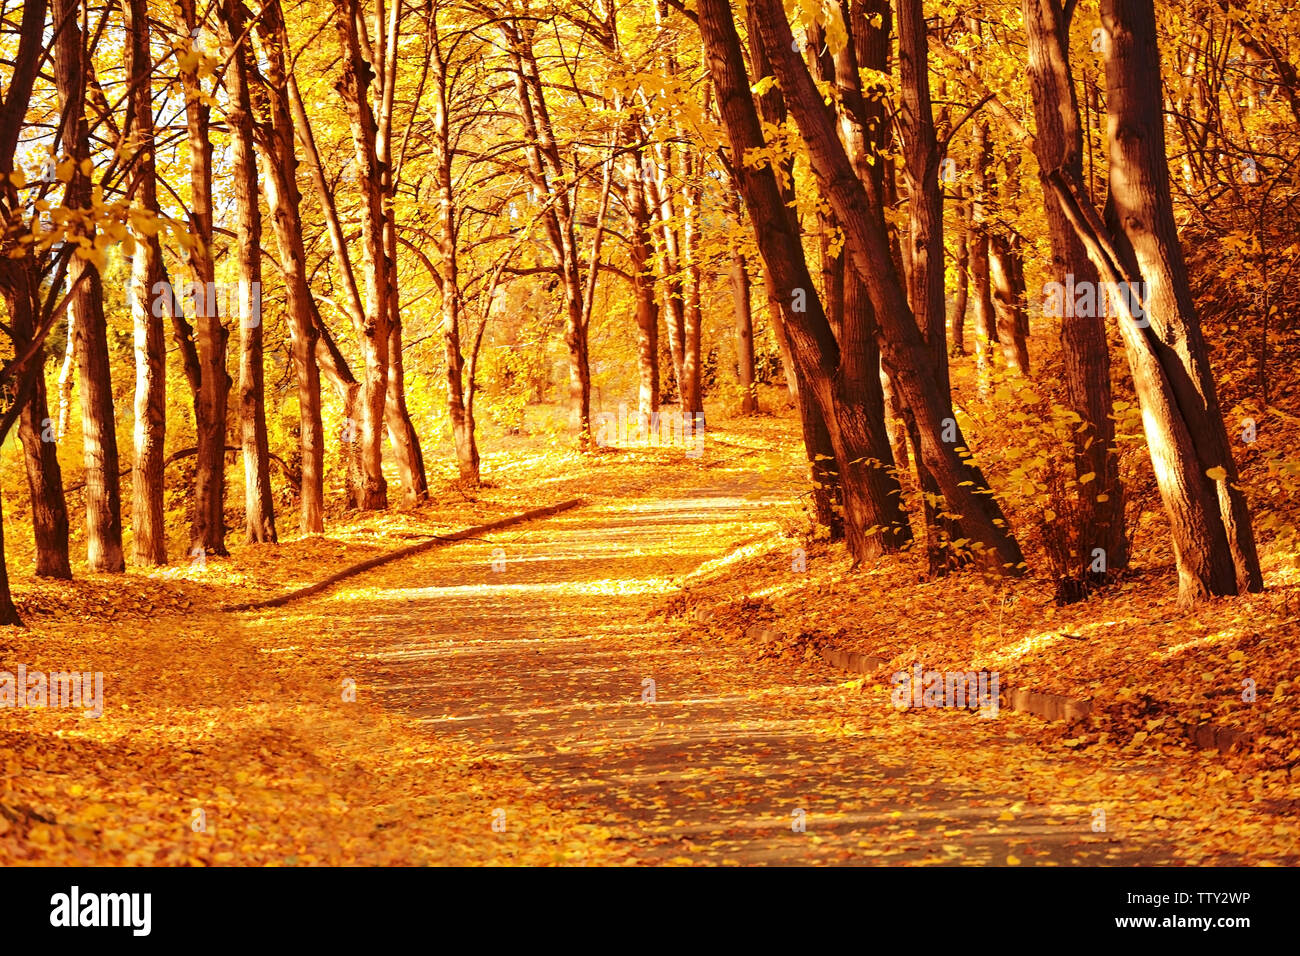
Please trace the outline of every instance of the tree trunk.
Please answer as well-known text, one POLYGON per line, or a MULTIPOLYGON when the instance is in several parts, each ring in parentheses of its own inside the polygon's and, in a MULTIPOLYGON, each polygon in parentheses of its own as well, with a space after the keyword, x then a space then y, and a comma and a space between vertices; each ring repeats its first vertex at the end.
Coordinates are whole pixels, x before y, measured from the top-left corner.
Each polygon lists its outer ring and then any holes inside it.
POLYGON ((1110 191, 1108 221, 1120 273, 1138 290, 1150 328, 1142 328, 1125 315, 1121 319, 1157 480, 1171 523, 1181 602, 1262 589, 1262 579, 1249 515, 1220 410, 1207 351, 1196 314, 1172 210, 1162 112, 1162 88, 1154 9, 1142 0, 1102 0, 1101 18, 1108 37, 1106 61, 1110 191))
POLYGON ((690 146, 683 149, 682 159, 683 175, 683 249, 685 280, 683 360, 684 388, 681 407, 684 414, 703 411, 701 380, 701 341, 703 318, 701 303, 701 272, 699 263, 701 190, 696 178, 697 174, 690 146))
MULTIPOLYGON (((839 336, 843 385, 846 400, 862 409, 871 454, 866 463, 873 471, 873 488, 888 504, 880 509, 888 518, 887 542, 890 547, 902 547, 914 539, 903 503, 898 467, 907 461, 895 453, 886 419, 887 403, 882 379, 879 341, 880 329, 868 291, 860 273, 850 265, 842 251, 844 296, 842 329, 839 336)), ((876 88, 866 97, 862 85, 862 68, 887 74, 890 45, 891 20, 889 0, 865 0, 855 6, 840 4, 851 38, 833 57, 828 76, 838 89, 839 109, 836 117, 850 163, 864 189, 884 203, 884 153, 890 137, 889 115, 876 88)))
MULTIPOLYGON (((32 520, 36 551, 36 575, 70 580, 69 523, 56 444, 62 433, 49 418, 44 370, 46 354, 42 348, 31 358, 30 393, 19 411, 18 421, 32 509, 32 520)), ((22 134, 25 111, 44 56, 43 27, 48 9, 45 0, 35 0, 23 6, 20 39, 11 64, 10 86, 0 97, 9 96, 0 118, 0 219, 9 220, 11 215, 23 207, 10 174, 14 171, 14 156, 22 134)), ((0 293, 8 305, 15 356, 26 351, 36 335, 41 306, 40 284, 30 252, 13 257, 11 248, 0 254, 0 293)), ((0 608, 12 609, 5 577, 0 595, 0 608)), ((7 239, 17 239, 18 228, 7 239)), ((22 389, 22 377, 14 387, 22 389)), ((71 349, 65 363, 70 366, 71 349)), ((56 296, 62 289, 50 289, 56 296)), ((21 402, 21 393, 12 397, 21 402)))
POLYGON ((480 480, 480 458, 474 431, 471 403, 467 401, 464 374, 465 362, 460 337, 464 307, 460 282, 458 238, 456 228, 457 207, 453 176, 454 141, 447 92, 446 64, 434 20, 429 41, 432 45, 429 66, 431 88, 428 95, 432 107, 434 184, 436 192, 437 238, 440 267, 426 260, 426 267, 439 283, 441 292, 442 328, 448 408, 460 480, 471 486, 477 486, 480 480))
POLYGON ((299 417, 299 442, 302 473, 300 495, 300 534, 323 533, 324 483, 324 434, 321 409, 320 372, 316 352, 320 335, 315 319, 315 304, 307 281, 306 256, 303 240, 292 115, 286 96, 286 76, 283 55, 287 42, 279 1, 266 4, 258 26, 262 33, 262 49, 267 67, 263 88, 267 117, 261 138, 262 184, 271 217, 285 289, 290 342, 296 374, 299 417))
MULTIPOLYGON (((939 393, 946 403, 944 418, 956 421, 951 405, 944 286, 943 199, 938 138, 929 84, 928 41, 921 0, 899 0, 898 11, 901 108, 898 115, 904 158, 902 170, 909 197, 908 234, 903 241, 908 303, 916 316, 939 393)), ((958 523, 947 517, 938 482, 930 473, 920 452, 919 426, 912 408, 903 407, 904 418, 914 450, 927 532, 927 551, 931 573, 940 574, 968 559, 951 548, 951 542, 962 537, 958 523)))
MULTIPOLYGON (((75 285, 70 304, 74 324, 82 413, 86 486, 84 491, 87 513, 86 529, 88 564, 92 571, 123 572, 125 568, 122 541, 119 464, 101 274, 93 260, 74 254, 68 267, 68 280, 75 285)), ((89 128, 85 113, 85 51, 76 0, 54 0, 53 17, 64 26, 55 40, 55 76, 63 117, 62 144, 73 165, 63 202, 68 209, 90 212, 92 197, 91 177, 82 166, 90 163, 89 128)), ((94 227, 82 227, 80 234, 93 242, 94 227)))
POLYGON ((379 167, 381 188, 385 201, 384 232, 384 265, 388 286, 388 372, 386 390, 385 415, 390 439, 396 453, 402 486, 402 501, 407 508, 428 500, 428 485, 421 445, 407 405, 403 351, 403 326, 399 292, 397 228, 394 209, 397 190, 397 175, 392 156, 392 118, 397 80, 398 51, 402 4, 395 2, 388 5, 389 19, 386 24, 382 16, 383 3, 377 7, 375 19, 376 51, 374 56, 378 69, 378 125, 375 147, 379 167))
POLYGON ((1022 375, 1029 375, 1029 360, 1027 338, 1027 313, 1023 271, 1023 253, 1018 238, 998 234, 990 239, 989 246, 990 287, 993 295, 997 338, 1002 350, 1007 367, 1022 375))
POLYGON ((664 298, 664 315, 669 351, 679 404, 683 401, 685 386, 684 358, 685 354, 685 302, 680 270, 681 262, 678 234, 673 225, 676 215, 668 179, 671 173, 667 148, 661 145, 656 149, 665 156, 655 164, 656 176, 645 183, 649 204, 658 216, 660 257, 663 263, 663 280, 661 284, 664 298))
POLYGON ((60 441, 66 436, 70 423, 72 390, 75 382, 76 356, 75 339, 76 341, 74 316, 71 310, 66 310, 65 315, 66 327, 64 351, 58 379, 58 395, 59 403, 57 429, 57 436, 60 441))
MULTIPOLYGON (((63 490, 54 423, 49 417, 44 370, 45 355, 43 349, 31 360, 37 369, 30 396, 20 412, 18 422, 31 504, 37 576, 68 580, 72 578, 69 554, 69 519, 63 490)), ((32 271, 30 258, 12 259, 5 257, 0 263, 0 284, 9 309, 15 352, 23 351, 35 336, 38 299, 38 281, 32 271)))
MULTIPOLYGON (((1076 475, 1094 474, 1094 481, 1083 486, 1078 495, 1078 552, 1071 572, 1080 582, 1090 575, 1098 547, 1102 552, 1108 572, 1122 570, 1129 563, 1129 547, 1124 524, 1124 490, 1119 479, 1118 456, 1113 452, 1114 430, 1109 353, 1104 317, 1099 310, 1076 310, 1073 294, 1063 295, 1060 338, 1068 406, 1083 420, 1073 436, 1076 475)), ((1083 181, 1083 141, 1077 101, 1067 55, 1067 27, 1059 0, 1023 0, 1023 14, 1028 36, 1028 72, 1036 119, 1035 153, 1038 159, 1051 250, 1053 279, 1061 286, 1097 287, 1098 273, 1060 205, 1047 175, 1061 167, 1076 181, 1083 181)))
MULTIPOLYGON (((167 561, 163 471, 165 444, 166 388, 165 341, 161 307, 172 307, 170 296, 158 294, 167 288, 160 245, 155 230, 133 229, 134 247, 129 299, 133 320, 136 373, 132 519, 134 560, 141 565, 164 565, 167 561)), ((155 162, 151 78, 153 66, 150 48, 150 30, 146 0, 129 0, 124 11, 128 36, 128 75, 132 81, 129 96, 131 139, 135 156, 136 200, 146 215, 155 219, 159 212, 155 162)))
POLYGON ((0 626, 25 626, 12 598, 4 550, 3 517, 3 506, 2 495, 0 495, 0 626))
MULTIPOLYGON (((783 10, 776 0, 752 0, 763 43, 790 109, 808 145, 811 165, 845 233, 852 261, 866 282, 877 319, 882 325, 885 362, 907 408, 915 415, 921 434, 923 461, 945 498, 946 508, 959 515, 964 535, 986 554, 986 559, 1008 573, 1019 574, 1025 568, 1020 549, 984 479, 964 450, 967 446, 949 412, 950 402, 930 368, 929 348, 913 316, 891 256, 883 212, 858 181, 810 75, 791 47, 794 41, 783 10), (952 433, 956 441, 947 443, 941 436, 952 433)), ((701 5, 701 22, 706 7, 732 27, 724 0, 709 0, 701 5)), ((812 349, 821 343, 805 340, 812 349)))
POLYGON ((358 337, 364 368, 361 396, 360 446, 364 480, 359 507, 365 510, 381 510, 387 507, 387 486, 382 466, 390 357, 390 286, 384 247, 386 209, 384 200, 381 164, 376 153, 377 123, 367 94, 375 73, 362 55, 358 30, 359 13, 357 0, 333 0, 336 9, 335 26, 342 51, 343 73, 336 87, 344 101, 352 138, 354 183, 361 193, 361 244, 365 291, 364 311, 358 337))
POLYGON ((311 301, 314 324, 319 334, 316 345, 316 361, 324 378, 329 381, 342 401, 344 425, 340 439, 340 450, 345 469, 346 506, 351 509, 361 509, 366 485, 365 474, 362 462, 362 446, 355 426, 359 415, 357 408, 361 400, 362 386, 353 373, 328 328, 323 321, 313 299, 311 301))
MULTIPOLYGON (((840 485, 840 469, 828 426, 800 364, 796 359, 787 328, 787 315, 795 308, 792 298, 781 294, 770 270, 763 262, 763 279, 774 335, 777 340, 788 389, 799 410, 802 434, 812 488, 813 512, 817 522, 827 529, 831 541, 844 538, 843 500, 840 485)), ((792 156, 782 161, 778 188, 787 226, 792 235, 800 237, 800 226, 794 208, 794 164, 792 156)), ((786 121, 786 110, 779 90, 774 83, 769 83, 766 90, 757 96, 758 106, 764 122, 780 128, 786 121)), ((772 76, 765 53, 757 40, 757 31, 750 8, 749 15, 750 50, 756 82, 772 76)), ((756 241, 760 240, 751 215, 756 241)), ((808 295, 815 295, 815 290, 808 286, 808 295)), ((799 252, 801 263, 803 254, 800 240, 799 252)), ((745 76, 741 65, 740 76, 745 76)))
POLYGON ((656 297, 650 217, 645 198, 642 154, 640 149, 630 149, 624 159, 628 218, 630 267, 632 275, 638 340, 638 418, 641 434, 648 433, 652 417, 660 408, 659 333, 659 311, 656 297))
MULTIPOLYGON (((783 301, 804 301, 807 311, 790 310, 785 317, 794 355, 806 379, 800 396, 816 404, 827 427, 839 463, 847 545, 856 562, 873 557, 893 546, 899 527, 885 509, 898 507, 897 496, 883 491, 892 476, 883 468, 873 467, 869 421, 863 405, 847 400, 842 392, 839 349, 813 287, 798 237, 770 165, 759 168, 733 162, 772 283, 783 301)), ((708 54, 708 62, 734 157, 765 148, 729 6, 724 0, 701 0, 698 20, 708 54)), ((764 37, 763 47, 776 66, 778 76, 788 75, 789 64, 777 60, 779 52, 764 37)), ((791 49, 793 39, 778 7, 785 30, 784 44, 811 87, 811 80, 791 49)), ((814 89, 815 107, 828 127, 831 120, 814 89)), ((771 10, 760 12, 760 17, 772 17, 771 10)), ((855 179, 845 163, 847 176, 855 179)))
POLYGON ((968 204, 959 200, 955 210, 958 226, 956 238, 957 242, 956 257, 956 288, 948 321, 950 329, 950 355, 954 357, 966 355, 964 337, 966 312, 968 305, 970 281, 970 248, 969 243, 970 225, 968 204))
MULTIPOLYGON (((809 477, 812 488, 813 512, 816 523, 827 529, 831 541, 841 540, 844 536, 839 470, 830 433, 801 365, 797 362, 791 349, 786 371, 787 379, 792 385, 796 407, 799 413, 805 455, 809 465, 809 477)), ((763 262, 764 287, 774 325, 779 324, 782 339, 789 350, 789 337, 786 333, 788 302, 780 296, 771 272, 763 262)))
MULTIPOLYGON (((730 255, 730 270, 729 275, 733 300, 733 312, 735 323, 738 383, 743 393, 741 411, 742 415, 751 415, 759 412, 755 380, 755 366, 751 296, 751 286, 746 257, 737 243, 733 243, 730 255)), ((729 191, 731 211, 736 217, 739 229, 739 209, 733 194, 729 191)))
MULTIPOLYGON (((199 389, 195 403, 197 445, 199 450, 196 460, 196 495, 191 534, 191 548, 218 555, 227 555, 224 539, 225 447, 230 381, 226 364, 228 333, 220 315, 213 258, 212 159, 213 148, 210 132, 210 107, 196 66, 179 70, 185 93, 191 176, 191 229, 194 245, 189 251, 189 263, 199 290, 195 296, 195 331, 198 363, 199 389)), ((191 34, 199 25, 194 0, 179 0, 184 22, 191 34)))
POLYGON ((245 36, 245 14, 240 0, 225 0, 221 12, 227 34, 228 77, 232 83, 229 116, 233 145, 233 174, 237 224, 237 252, 240 278, 238 304, 241 347, 240 356, 239 405, 245 483, 245 532, 248 543, 277 542, 273 501, 269 470, 269 444, 265 415, 260 245, 262 232, 249 79, 250 65, 255 62, 250 53, 251 40, 245 36))
POLYGON ((992 149, 988 124, 982 117, 975 121, 973 150, 975 159, 975 171, 972 204, 972 230, 974 238, 971 249, 971 284, 975 305, 973 319, 977 375, 980 387, 983 391, 989 387, 993 359, 992 348, 997 339, 996 317, 992 296, 990 234, 988 218, 988 203, 991 185, 990 169, 992 162, 992 149))
MULTIPOLYGON (((399 311, 391 313, 389 333, 389 365, 386 401, 386 417, 390 439, 396 451, 403 492, 403 505, 410 507, 428 499, 427 476, 420 441, 407 405, 405 389, 405 374, 402 339, 402 323, 399 311)), ((397 306, 397 292, 393 289, 393 308, 397 306)))

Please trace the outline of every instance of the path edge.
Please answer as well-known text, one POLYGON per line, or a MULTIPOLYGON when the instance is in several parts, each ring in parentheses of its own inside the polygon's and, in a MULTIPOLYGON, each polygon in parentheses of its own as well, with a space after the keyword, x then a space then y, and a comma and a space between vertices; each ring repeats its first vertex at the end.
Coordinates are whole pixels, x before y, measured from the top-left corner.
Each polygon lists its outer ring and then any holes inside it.
POLYGON ((349 566, 316 583, 269 599, 226 606, 219 610, 229 613, 258 610, 282 606, 291 602, 323 592, 341 581, 390 562, 406 558, 445 544, 453 543, 479 534, 554 515, 586 503, 584 498, 574 498, 549 506, 531 510, 483 524, 465 528, 447 535, 436 535, 429 539, 349 566))

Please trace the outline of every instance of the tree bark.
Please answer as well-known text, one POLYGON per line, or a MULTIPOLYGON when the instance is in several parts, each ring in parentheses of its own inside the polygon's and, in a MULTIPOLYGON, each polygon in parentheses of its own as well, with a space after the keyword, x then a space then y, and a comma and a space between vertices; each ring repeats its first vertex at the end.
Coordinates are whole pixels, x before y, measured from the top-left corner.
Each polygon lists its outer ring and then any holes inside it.
MULTIPOLYGON (((765 294, 788 388, 800 414, 801 429, 812 486, 813 508, 817 523, 827 528, 831 541, 844 538, 843 504, 840 483, 840 468, 829 429, 792 346, 787 317, 795 306, 790 297, 781 295, 771 272, 764 261, 763 272, 765 294)), ((778 187, 789 231, 800 238, 801 229, 795 209, 794 163, 792 157, 782 160, 778 187)), ((779 127, 785 125, 787 114, 780 90, 773 81, 756 99, 763 122, 779 127)), ((773 76, 764 51, 759 41, 751 7, 749 13, 750 53, 755 81, 773 76)), ((887 549, 891 543, 887 541, 881 546, 887 549)))
MULTIPOLYGON (((816 405, 829 432, 836 459, 840 462, 846 541, 856 562, 878 555, 892 545, 901 526, 882 510, 892 498, 895 509, 898 495, 888 495, 889 472, 872 463, 869 423, 862 405, 845 400, 841 391, 840 352, 810 278, 800 241, 770 165, 756 169, 738 160, 764 144, 731 12, 725 0, 701 0, 698 24, 706 46, 708 62, 731 147, 735 170, 771 280, 782 301, 803 300, 807 311, 787 311, 786 322, 795 359, 805 375, 800 397, 816 405)), ((777 67, 777 76, 788 75, 789 64, 779 62, 774 47, 764 42, 764 49, 777 67)), ((819 95, 813 92, 821 120, 831 123, 819 95)), ((793 42, 786 24, 784 46, 804 70, 791 48, 793 42)), ((771 10, 760 12, 764 18, 772 15, 771 10)), ((805 69, 803 78, 812 86, 805 69)))
POLYGON ((388 506, 387 485, 382 466, 390 359, 390 285, 384 248, 386 210, 383 192, 383 171, 376 153, 377 123, 367 94, 375 73, 362 54, 358 32, 359 9, 357 0, 334 0, 336 30, 342 50, 342 76, 335 86, 345 103, 352 139, 353 180, 361 195, 361 245, 365 292, 365 301, 358 336, 364 367, 361 396, 360 446, 364 480, 359 507, 364 510, 382 510, 388 506))
MULTIPOLYGON (((196 433, 199 452, 196 458, 196 496, 191 531, 191 549, 219 555, 227 554, 224 539, 225 455, 228 402, 231 381, 226 364, 228 333, 220 314, 213 257, 212 160, 213 147, 210 132, 210 111, 196 65, 180 67, 180 75, 185 93, 191 176, 191 231, 193 244, 189 251, 189 262, 198 291, 195 297, 195 334, 197 350, 199 388, 195 402, 196 433)), ((193 32, 200 24, 193 0, 179 0, 186 29, 193 32)))
POLYGON ((265 99, 265 121, 260 124, 262 186, 271 218, 285 290, 290 344, 296 373, 299 419, 299 443, 302 472, 300 494, 300 534, 323 533, 324 483, 324 432, 322 419, 320 369, 315 355, 320 334, 316 324, 314 299, 307 282, 306 254, 303 240, 293 122, 286 89, 286 74, 283 56, 287 41, 279 0, 266 4, 258 24, 267 71, 261 88, 265 99))
MULTIPOLYGON (((1097 548, 1102 550, 1108 571, 1120 571, 1129 564, 1129 545, 1124 524, 1124 491, 1119 478, 1118 456, 1114 453, 1114 429, 1109 351, 1102 310, 1077 310, 1073 295, 1063 295, 1060 336, 1067 401, 1082 423, 1073 436, 1076 475, 1094 474, 1094 481, 1083 486, 1078 495, 1079 520, 1077 557, 1069 573, 1081 582, 1097 573, 1091 571, 1097 548)), ((1052 257, 1052 277, 1061 287, 1090 286, 1095 290, 1099 274, 1056 196, 1048 177, 1054 169, 1063 169, 1077 182, 1083 179, 1083 138, 1079 120, 1079 109, 1068 59, 1068 30, 1060 0, 1022 0, 1028 39, 1028 73, 1036 121, 1035 153, 1038 160, 1052 257)))
POLYGON ((699 263, 701 187, 696 180, 697 174, 690 146, 682 150, 683 184, 683 270, 685 274, 683 361, 684 388, 681 406, 683 413, 703 412, 701 380, 701 341, 703 318, 701 303, 701 272, 699 263))
MULTIPOLYGON (((87 516, 86 526, 88 566, 94 571, 121 572, 125 570, 122 540, 119 463, 101 274, 92 259, 73 254, 67 276, 74 285, 70 306, 73 317, 83 424, 83 445, 87 484, 84 493, 87 516)), ((63 117, 62 144, 73 165, 63 204, 71 210, 90 212, 93 186, 87 169, 90 164, 89 128, 85 113, 86 74, 84 41, 77 12, 78 0, 53 0, 54 19, 64 25, 55 39, 55 76, 63 117)), ((94 226, 82 226, 78 233, 90 246, 94 239, 94 226)))
POLYGON ((659 312, 656 294, 650 217, 643 186, 645 168, 641 149, 629 149, 624 159, 625 195, 628 219, 630 268, 632 274, 638 342, 638 419, 642 435, 647 433, 653 416, 660 407, 659 312))
POLYGON ((269 471, 269 444, 265 414, 263 335, 261 300, 261 247, 262 229, 249 76, 253 60, 245 26, 246 19, 241 0, 225 0, 220 12, 225 29, 230 103, 228 121, 232 132, 234 197, 236 206, 237 254, 240 277, 238 303, 240 342, 239 416, 245 480, 245 532, 248 543, 265 543, 278 541, 269 471))
MULTIPOLYGON (((158 294, 167 288, 161 246, 154 228, 131 230, 135 242, 129 298, 133 319, 136 374, 132 520, 134 561, 143 565, 164 565, 167 561, 163 471, 165 444, 166 390, 165 341, 161 308, 171 306, 170 296, 158 294)), ((128 37, 129 115, 136 184, 135 197, 145 215, 155 220, 159 212, 156 175, 151 80, 153 66, 150 47, 150 30, 146 0, 128 0, 124 10, 128 37)))
POLYGON ((1022 375, 1029 375, 1029 359, 1027 338, 1028 322, 1023 271, 1023 252, 1018 238, 999 233, 991 238, 989 244, 990 286, 994 303, 996 334, 1007 367, 1022 375))
POLYGON ((12 598, 6 560, 4 554, 3 511, 2 495, 0 498, 0 626, 25 626, 23 621, 12 598))
MULTIPOLYGON (((655 176, 645 183, 649 206, 656 212, 659 220, 659 249, 662 266, 663 313, 667 336, 669 355, 673 371, 673 381, 678 403, 682 403, 685 386, 684 358, 685 352, 685 301, 680 270, 681 254, 678 234, 673 225, 676 214, 669 182, 670 170, 669 157, 659 159, 655 164, 655 176)), ((666 147, 658 146, 656 152, 667 153, 666 147)))
POLYGON ((1263 589, 1250 518, 1218 402, 1207 350, 1195 311, 1172 208, 1165 144, 1160 66, 1154 9, 1142 0, 1102 0, 1101 17, 1108 39, 1106 59, 1110 190, 1107 218, 1120 270, 1140 293, 1149 329, 1121 317, 1157 480, 1171 523, 1181 602, 1263 589))
MULTIPOLYGON (((69 519, 63 489, 54 423, 49 416, 44 371, 45 354, 43 349, 31 360, 41 371, 36 374, 30 396, 19 417, 19 433, 22 444, 30 499, 35 551, 35 574, 40 577, 68 580, 72 578, 69 551, 69 519)), ((5 289, 16 351, 25 348, 35 335, 36 278, 30 273, 30 259, 6 260, 0 264, 0 283, 5 289)))
POLYGON ((399 290, 397 225, 394 212, 398 175, 392 156, 392 118, 397 80, 398 50, 402 5, 399 1, 388 4, 389 20, 383 21, 384 3, 377 6, 375 20, 375 64, 379 79, 376 149, 385 204, 384 231, 384 263, 388 285, 389 330, 388 355, 389 363, 386 392, 385 413, 389 436, 395 450, 401 479, 403 505, 410 507, 428 499, 428 485, 421 444, 407 405, 403 351, 403 326, 399 290))
POLYGON ((956 286, 948 321, 950 332, 950 357, 965 356, 965 322, 969 299, 970 277, 970 246, 969 242, 970 228, 969 205, 959 199, 955 211, 958 226, 956 238, 956 286))
MULTIPOLYGON (((1019 547, 985 481, 967 454, 957 452, 967 444, 949 413, 950 403, 929 367, 928 347, 912 314, 891 256, 882 209, 873 202, 855 175, 812 79, 792 48, 793 40, 788 22, 777 0, 754 0, 762 41, 789 107, 807 144, 812 166, 846 236, 853 263, 863 277, 883 332, 884 360, 920 430, 923 461, 944 496, 948 510, 959 515, 964 535, 987 553, 987 560, 1011 575, 1022 573, 1025 564, 1019 547), (955 442, 945 442, 941 435, 955 432, 955 442)), ((708 0, 707 7, 717 16, 724 0, 708 0)), ((723 12, 727 28, 731 28, 730 16, 723 12)))
POLYGON ((975 122, 973 151, 975 162, 972 210, 971 285, 975 304, 973 322, 977 375, 980 388, 985 391, 989 386, 993 356, 993 346, 997 340, 996 315, 992 296, 989 203, 991 180, 992 150, 988 122, 981 117, 975 122))
MULTIPOLYGON (((755 365, 751 295, 751 281, 749 276, 747 258, 736 238, 731 242, 729 278, 732 292, 737 360, 737 377, 742 393, 741 415, 753 415, 759 411, 755 379, 755 365)), ((734 219, 736 231, 743 228, 742 215, 735 191, 728 189, 727 194, 727 206, 729 215, 734 219)))
MULTIPOLYGON (((44 370, 45 353, 42 348, 30 359, 36 370, 29 398, 19 412, 18 422, 32 509, 32 520, 36 551, 36 575, 70 580, 69 524, 56 443, 63 433, 49 417, 44 370)), ((45 0, 36 0, 23 6, 19 45, 13 60, 9 88, 0 95, 9 97, 0 110, 0 217, 7 221, 22 206, 16 186, 10 178, 27 108, 44 53, 43 28, 48 8, 45 0)), ((9 243, 17 239, 18 228, 6 235, 5 248, 0 254, 0 292, 8 305, 15 356, 27 349, 36 335, 40 308, 40 287, 30 250, 14 258, 9 243)), ((0 595, 0 609, 12 609, 5 577, 0 595)))
POLYGON ((477 486, 480 479, 480 457, 475 438, 472 408, 466 399, 465 362, 460 338, 464 308, 461 285, 456 223, 457 210, 452 167, 454 147, 447 87, 447 70, 434 20, 429 41, 433 46, 429 60, 433 127, 432 145, 437 214, 437 240, 440 263, 436 269, 432 262, 425 263, 440 284, 441 294, 442 328, 448 408, 460 480, 471 486, 477 486))

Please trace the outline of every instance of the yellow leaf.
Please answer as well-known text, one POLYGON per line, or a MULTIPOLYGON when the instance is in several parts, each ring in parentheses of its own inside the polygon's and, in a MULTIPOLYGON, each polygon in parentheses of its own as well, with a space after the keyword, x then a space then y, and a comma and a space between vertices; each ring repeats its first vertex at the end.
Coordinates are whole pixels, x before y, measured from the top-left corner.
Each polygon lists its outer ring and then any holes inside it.
POLYGON ((1020 859, 1013 855, 1008 855, 1006 859, 1007 864, 1011 866, 1015 866, 1020 864, 1020 859))
POLYGON ((1226 480, 1227 476, 1226 469, 1221 466, 1217 466, 1207 470, 1205 474, 1213 480, 1218 481, 1226 480))

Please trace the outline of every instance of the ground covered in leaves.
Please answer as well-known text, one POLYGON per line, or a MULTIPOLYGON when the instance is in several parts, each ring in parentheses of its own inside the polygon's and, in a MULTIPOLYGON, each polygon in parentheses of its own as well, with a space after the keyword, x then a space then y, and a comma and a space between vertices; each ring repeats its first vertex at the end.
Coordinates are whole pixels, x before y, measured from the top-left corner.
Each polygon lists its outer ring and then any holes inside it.
POLYGON ((1157 528, 1139 534, 1135 573, 1085 603, 1057 609, 1044 576, 1007 584, 970 571, 929 581, 914 555, 852 570, 842 548, 809 533, 795 424, 787 417, 717 422, 699 459, 672 448, 606 451, 586 459, 556 452, 489 462, 489 486, 470 496, 444 483, 425 508, 333 524, 328 534, 153 573, 85 577, 70 585, 17 581, 16 592, 31 629, 0 631, 1 669, 104 671, 104 716, 50 708, 6 709, 0 722, 0 863, 278 864, 391 863, 1289 863, 1298 862, 1293 584, 1286 561, 1270 552, 1268 592, 1180 611, 1157 528), (1087 721, 1058 725, 1003 708, 994 720, 964 711, 893 707, 887 674, 920 662, 927 668, 997 669, 1005 685, 1090 699, 1087 721), (221 608, 277 595, 388 549, 581 494, 583 508, 385 565, 286 608, 231 614, 221 608), (1227 755, 1190 745, 1187 730, 1207 721, 1249 730, 1249 739, 1227 755), (848 674, 827 663, 824 652, 847 647, 888 660, 883 678, 848 674), (1245 680, 1258 688, 1253 705, 1241 699, 1245 680))

